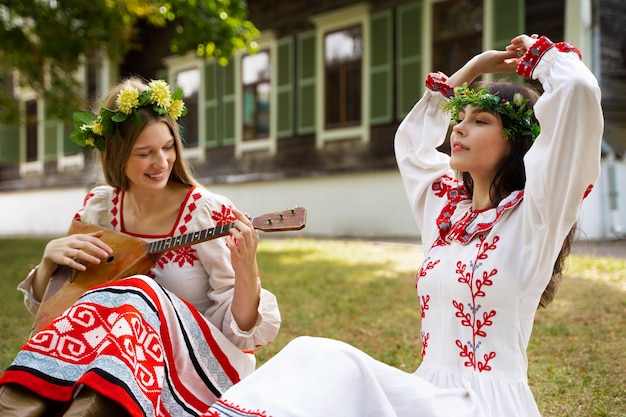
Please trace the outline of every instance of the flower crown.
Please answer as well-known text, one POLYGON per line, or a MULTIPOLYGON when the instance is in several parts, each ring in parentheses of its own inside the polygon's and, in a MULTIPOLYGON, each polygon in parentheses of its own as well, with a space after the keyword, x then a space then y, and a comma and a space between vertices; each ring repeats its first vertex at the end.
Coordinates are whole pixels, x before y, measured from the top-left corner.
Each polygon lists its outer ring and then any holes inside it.
POLYGON ((466 82, 462 86, 455 88, 455 96, 442 104, 443 110, 449 110, 452 114, 452 119, 458 122, 459 113, 468 105, 479 107, 491 112, 496 112, 509 118, 511 122, 508 128, 504 128, 504 133, 505 138, 510 139, 514 138, 515 134, 520 134, 532 137, 533 141, 540 133, 540 125, 532 119, 533 110, 525 108, 529 100, 522 97, 520 93, 515 93, 512 102, 491 93, 485 88, 469 89, 466 82))
POLYGON ((181 88, 177 87, 173 94, 170 90, 169 86, 164 80, 151 80, 146 90, 140 92, 137 88, 129 85, 121 90, 117 95, 116 102, 118 110, 110 110, 102 104, 100 114, 78 111, 73 114, 73 118, 75 130, 70 134, 70 139, 81 146, 90 146, 101 151, 105 149, 106 139, 115 136, 121 137, 119 131, 119 124, 127 120, 131 120, 138 125, 142 125, 136 110, 141 107, 151 107, 153 111, 159 115, 169 115, 174 121, 186 114, 187 110, 182 99, 184 95, 181 88))

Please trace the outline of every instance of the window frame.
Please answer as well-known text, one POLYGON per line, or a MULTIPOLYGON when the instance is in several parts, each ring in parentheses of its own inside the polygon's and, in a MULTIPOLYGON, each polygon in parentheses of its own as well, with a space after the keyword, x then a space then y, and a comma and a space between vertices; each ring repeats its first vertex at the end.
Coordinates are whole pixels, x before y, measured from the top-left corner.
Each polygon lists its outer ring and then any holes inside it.
POLYGON ((206 139, 205 130, 206 122, 203 104, 205 101, 204 93, 205 77, 205 67, 201 58, 194 52, 190 52, 182 56, 175 56, 169 57, 164 60, 167 68, 167 76, 169 83, 173 89, 176 85, 176 76, 178 72, 186 71, 195 69, 199 72, 198 107, 198 143, 193 146, 184 146, 183 151, 183 155, 190 160, 200 162, 204 162, 206 158, 205 150, 206 146, 206 139))
POLYGON ((269 107, 269 130, 267 135, 261 138, 250 140, 243 140, 243 88, 242 59, 248 53, 240 52, 233 58, 235 75, 235 96, 238 104, 235 107, 235 157, 240 158, 245 152, 250 152, 267 151, 272 156, 276 154, 277 150, 277 87, 276 83, 277 77, 277 41, 274 31, 264 31, 255 41, 259 51, 266 51, 269 55, 269 68, 270 72, 269 77, 270 82, 269 107))
POLYGON ((359 3, 352 6, 313 16, 311 18, 316 30, 316 63, 317 67, 316 106, 316 148, 321 149, 327 143, 333 141, 360 138, 362 143, 369 143, 370 139, 369 121, 370 117, 370 53, 369 49, 370 35, 370 6, 365 3, 359 3), (330 32, 337 32, 357 25, 361 26, 362 40, 361 81, 361 120, 357 125, 330 129, 326 127, 324 105, 326 101, 325 92, 325 58, 324 53, 325 35, 330 32))
POLYGON ((20 119, 19 136, 20 140, 19 161, 19 168, 20 176, 25 176, 29 174, 43 174, 44 169, 43 156, 44 149, 43 126, 43 100, 37 96, 35 92, 29 89, 17 89, 16 96, 18 97, 20 109, 20 119), (26 114, 26 106, 28 101, 35 101, 37 106, 37 111, 36 118, 37 124, 36 128, 37 156, 35 160, 31 161, 27 161, 27 149, 28 143, 27 139, 26 114))
MULTIPOLYGON (((272 57, 269 50, 260 48, 255 54, 244 54, 241 56, 242 92, 242 98, 239 102, 242 109, 242 142, 247 143, 253 141, 257 141, 269 138, 269 130, 266 134, 258 135, 254 137, 245 138, 243 130, 244 130, 244 119, 243 115, 245 112, 243 108, 245 106, 244 95, 246 88, 255 87, 255 91, 259 85, 266 84, 269 86, 269 92, 268 103, 269 109, 268 114, 271 114, 271 96, 275 86, 275 80, 272 80, 271 75, 271 63, 272 57), (246 59, 256 55, 259 56, 258 54, 267 54, 268 58, 268 73, 266 79, 258 79, 253 82, 245 84, 243 79, 244 63, 246 59)), ((254 105, 255 109, 254 113, 258 116, 258 102, 255 95, 254 105)), ((258 124, 254 126, 258 131, 258 124)), ((271 125, 271 120, 269 120, 269 121, 271 125)), ((270 125, 268 129, 271 129, 270 125)))

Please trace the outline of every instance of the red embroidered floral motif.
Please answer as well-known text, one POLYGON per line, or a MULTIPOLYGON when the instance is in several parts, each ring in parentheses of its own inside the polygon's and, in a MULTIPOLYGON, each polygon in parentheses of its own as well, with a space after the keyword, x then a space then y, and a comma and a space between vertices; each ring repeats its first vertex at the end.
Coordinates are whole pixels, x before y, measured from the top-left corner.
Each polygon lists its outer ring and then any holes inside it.
MULTIPOLYGON (((191 246, 187 246, 164 253, 159 259, 154 267, 162 269, 168 264, 172 262, 172 263, 176 263, 179 267, 183 267, 187 263, 193 266, 198 259, 195 249, 191 246)), ((154 274, 152 272, 150 276, 154 278, 154 274)))
MULTIPOLYGON (((430 261, 430 258, 427 258, 423 263, 418 272, 416 276, 416 288, 419 294, 419 281, 427 275, 428 271, 432 270, 438 263, 439 265, 440 260, 430 261)), ((430 294, 425 294, 420 296, 419 297, 420 303, 421 317, 422 319, 426 317, 426 311, 429 310, 430 294)), ((426 353, 426 348, 428 347, 429 333, 421 331, 422 350, 421 351, 422 357, 424 357, 426 353)))
POLYGON ((425 319, 426 313, 426 311, 429 310, 430 295, 425 295, 420 297, 420 301, 421 317, 425 319))
POLYGON ((472 329, 472 339, 464 343, 457 339, 455 343, 460 348, 460 356, 467 360, 463 363, 467 367, 471 367, 480 372, 492 370, 489 361, 496 356, 496 352, 490 352, 483 355, 481 361, 477 354, 480 349, 481 343, 480 339, 488 336, 485 329, 493 324, 492 318, 496 315, 496 310, 484 311, 480 315, 481 305, 478 299, 486 296, 485 289, 493 284, 492 278, 499 273, 497 269, 482 272, 482 277, 475 277, 481 266, 481 261, 489 258, 487 252, 495 250, 499 237, 494 237, 492 243, 485 242, 485 235, 478 235, 479 241, 475 246, 479 249, 475 261, 470 261, 469 266, 461 261, 457 262, 457 281, 461 284, 467 285, 471 296, 471 302, 466 304, 462 301, 456 300, 451 301, 456 311, 455 316, 460 319, 461 325, 472 329))
POLYGON ((232 207, 223 205, 220 212, 216 211, 212 211, 212 219, 216 222, 216 226, 220 226, 226 224, 234 222, 236 218, 232 211, 232 207))
POLYGON ((424 333, 422 330, 421 335, 421 342, 422 346, 421 353, 422 358, 424 358, 426 354, 426 351, 428 347, 428 343, 430 335, 429 333, 424 333))

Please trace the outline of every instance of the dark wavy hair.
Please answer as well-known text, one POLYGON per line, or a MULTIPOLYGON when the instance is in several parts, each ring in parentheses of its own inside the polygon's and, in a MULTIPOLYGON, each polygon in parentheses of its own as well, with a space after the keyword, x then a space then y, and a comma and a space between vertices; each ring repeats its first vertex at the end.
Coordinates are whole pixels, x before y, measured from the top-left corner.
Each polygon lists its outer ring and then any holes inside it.
MULTIPOLYGON (((533 136, 518 134, 509 140, 511 148, 507 156, 502 160, 490 186, 490 197, 492 204, 496 206, 513 191, 524 189, 526 181, 526 174, 524 162, 524 156, 533 144, 533 136)), ((538 91, 530 86, 504 80, 490 82, 477 82, 471 87, 487 88, 490 93, 512 102, 515 94, 520 93, 524 99, 528 99, 527 108, 532 109, 540 95, 538 91)), ((570 252, 570 248, 575 236, 576 224, 574 224, 565 239, 563 245, 554 265, 551 279, 541 297, 539 306, 545 307, 553 300, 562 277, 562 273, 565 261, 570 252)), ((473 195, 473 179, 469 173, 463 171, 462 178, 469 195, 473 195)), ((502 122, 503 127, 507 128, 511 122, 507 116, 496 114, 502 122)))

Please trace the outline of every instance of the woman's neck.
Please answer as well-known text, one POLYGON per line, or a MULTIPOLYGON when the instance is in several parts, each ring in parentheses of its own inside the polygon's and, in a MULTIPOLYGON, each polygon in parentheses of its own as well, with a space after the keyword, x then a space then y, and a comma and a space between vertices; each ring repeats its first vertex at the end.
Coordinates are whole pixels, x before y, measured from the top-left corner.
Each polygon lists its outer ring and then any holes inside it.
POLYGON ((491 181, 478 181, 473 178, 472 208, 475 211, 482 210, 494 207, 494 204, 491 197, 491 181))
POLYGON ((165 189, 154 192, 147 192, 143 190, 139 191, 131 188, 125 192, 124 201, 124 208, 140 218, 150 218, 152 213, 156 213, 162 210, 164 206, 170 199, 169 184, 165 189))
POLYGON ((143 190, 134 190, 132 188, 125 192, 123 207, 123 226, 126 231, 131 232, 145 234, 164 234, 169 232, 173 226, 178 216, 181 207, 189 190, 188 186, 176 183, 169 183, 166 188, 155 192, 147 192, 143 190))

